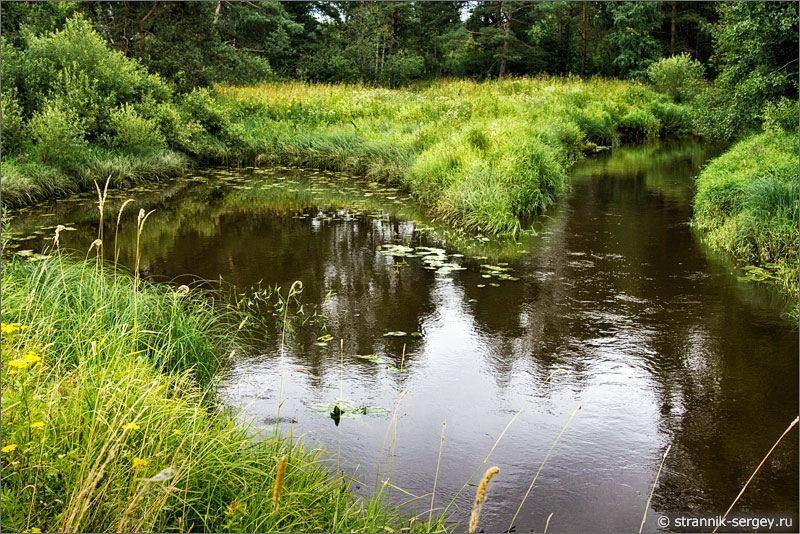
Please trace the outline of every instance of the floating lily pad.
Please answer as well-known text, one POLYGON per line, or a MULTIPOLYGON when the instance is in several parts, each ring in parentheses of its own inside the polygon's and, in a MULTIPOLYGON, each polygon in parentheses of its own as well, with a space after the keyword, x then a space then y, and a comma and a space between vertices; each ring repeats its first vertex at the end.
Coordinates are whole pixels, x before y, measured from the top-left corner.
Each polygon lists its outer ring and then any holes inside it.
POLYGON ((364 359, 375 363, 383 363, 383 361, 381 358, 374 354, 366 354, 362 355, 356 355, 357 359, 358 358, 364 359))
POLYGON ((384 337, 403 337, 407 335, 407 333, 403 331, 391 331, 393 332, 388 332, 384 334, 384 337))

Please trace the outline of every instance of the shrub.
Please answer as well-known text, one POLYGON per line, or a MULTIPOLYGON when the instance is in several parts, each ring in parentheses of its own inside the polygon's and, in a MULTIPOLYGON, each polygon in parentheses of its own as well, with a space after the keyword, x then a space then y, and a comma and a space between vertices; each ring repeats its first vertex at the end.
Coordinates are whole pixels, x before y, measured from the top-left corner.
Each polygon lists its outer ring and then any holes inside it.
POLYGON ((424 64, 424 59, 419 55, 404 50, 400 50, 386 61, 381 72, 381 79, 390 85, 394 86, 406 84, 412 80, 419 77, 423 70, 424 64))
POLYGON ((655 102, 650 108, 651 113, 660 121, 662 134, 678 137, 688 135, 692 133, 692 115, 689 106, 684 104, 677 104, 669 102, 655 102))
POLYGON ((193 153, 197 153, 198 149, 195 137, 204 131, 203 127, 195 120, 183 118, 176 107, 170 103, 161 103, 154 107, 152 114, 152 118, 158 126, 159 130, 164 136, 168 145, 171 147, 193 153))
POLYGON ((106 144, 117 149, 139 155, 146 154, 165 147, 165 139, 159 129, 155 120, 142 118, 132 106, 126 104, 112 111, 109 118, 109 133, 104 136, 106 144))
POLYGON ((658 91, 668 94, 677 102, 685 102, 691 100, 699 91, 703 85, 704 68, 700 61, 692 60, 688 52, 659 60, 648 67, 647 73, 650 80, 658 91))
POLYGON ((78 113, 73 109, 54 99, 45 103, 42 111, 35 114, 30 123, 31 136, 36 140, 39 158, 44 162, 66 170, 74 170, 85 161, 88 144, 84 137, 85 127, 78 113))
POLYGON ((798 121, 800 113, 800 107, 797 100, 791 100, 782 96, 780 99, 767 102, 762 111, 762 123, 765 131, 775 132, 781 130, 797 134, 798 130, 798 121))
POLYGON ((26 129, 26 125, 22 115, 22 111, 17 98, 15 89, 12 88, 4 90, 0 96, 0 113, 2 117, 2 131, 0 137, 0 152, 3 156, 12 154, 21 149, 28 135, 26 129))

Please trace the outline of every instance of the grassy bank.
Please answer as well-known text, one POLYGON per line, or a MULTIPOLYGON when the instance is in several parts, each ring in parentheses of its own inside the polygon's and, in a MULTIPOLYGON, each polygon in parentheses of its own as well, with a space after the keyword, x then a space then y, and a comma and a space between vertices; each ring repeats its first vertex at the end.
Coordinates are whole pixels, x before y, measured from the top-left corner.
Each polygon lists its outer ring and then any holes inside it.
POLYGON ((406 527, 422 530, 442 528, 438 525, 410 524, 384 505, 380 491, 368 501, 355 500, 345 480, 327 471, 324 451, 304 448, 288 438, 272 435, 251 439, 247 429, 217 409, 207 387, 213 374, 236 346, 237 318, 226 308, 186 290, 144 286, 128 276, 99 273, 95 262, 68 264, 55 257, 37 262, 13 260, 3 262, 2 307, 2 502, 4 531, 84 532, 139 531, 271 532, 288 531, 394 531, 406 527), (273 491, 281 457, 288 457, 276 513, 273 502, 273 491))
POLYGON ((694 201, 694 223, 713 247, 727 252, 745 264, 751 278, 775 283, 787 294, 798 300, 798 199, 800 178, 798 172, 798 132, 776 130, 752 136, 738 143, 725 153, 710 162, 697 178, 697 191, 694 201))
POLYGON ((246 132, 238 156, 244 162, 289 164, 350 172, 401 185, 441 221, 456 228, 495 234, 516 233, 520 227, 519 218, 547 207, 567 188, 566 171, 584 153, 615 146, 622 142, 642 142, 663 136, 689 133, 689 108, 671 103, 669 98, 637 83, 597 78, 586 82, 571 78, 539 77, 478 83, 461 80, 442 81, 409 88, 391 90, 352 85, 271 84, 255 87, 215 87, 221 104, 246 132))

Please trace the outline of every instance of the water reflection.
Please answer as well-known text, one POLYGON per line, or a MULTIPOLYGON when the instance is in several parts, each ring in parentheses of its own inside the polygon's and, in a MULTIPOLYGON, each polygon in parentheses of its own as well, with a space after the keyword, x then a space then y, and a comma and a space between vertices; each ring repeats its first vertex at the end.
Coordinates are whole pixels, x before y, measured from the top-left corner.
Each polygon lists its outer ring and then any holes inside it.
MULTIPOLYGON (((415 494, 425 494, 433 485, 442 421, 448 422, 435 504, 445 507, 480 464, 508 422, 555 369, 569 370, 544 387, 506 434, 491 458, 502 471, 493 481, 480 521, 487 531, 504 531, 548 449, 578 404, 583 406, 553 451, 517 521, 517 531, 542 530, 551 511, 550 532, 636 530, 664 448, 674 444, 654 496, 646 530, 655 531, 658 513, 721 513, 798 410, 797 332, 780 317, 783 303, 770 289, 738 281, 724 261, 704 251, 689 226, 692 177, 713 150, 689 145, 624 149, 583 164, 575 171, 573 192, 537 222, 538 235, 464 251, 428 232, 429 223, 398 191, 318 172, 310 176, 284 170, 247 176, 220 171, 138 194, 120 229, 121 263, 133 264, 135 209, 158 209, 148 221, 142 249, 144 274, 155 280, 183 280, 178 275, 223 278, 244 288, 261 281, 287 288, 295 279, 304 282, 303 301, 326 313, 326 328, 312 322, 290 339, 284 359, 279 358, 277 331, 271 330, 262 355, 234 361, 220 383, 226 398, 259 428, 274 425, 280 402, 282 426, 335 452, 341 447, 344 468, 368 486, 375 481, 390 417, 343 418, 339 427, 310 405, 344 397, 359 405, 392 408, 401 391, 410 390, 400 405, 393 464, 393 483, 415 494), (383 254, 378 247, 390 243, 445 248, 448 260, 468 268, 443 275, 427 270, 421 258, 383 254), (487 277, 487 265, 503 262, 516 280, 487 277), (327 347, 313 344, 325 332, 335 337, 327 347), (420 332, 421 337, 383 335, 391 331, 420 332), (369 353, 381 362, 356 357, 369 353)), ((740 512, 773 511, 797 514, 797 432, 787 437, 737 505, 740 512)), ((78 202, 53 204, 18 215, 13 227, 29 232, 44 220, 71 224, 79 230, 65 234, 65 245, 82 249, 93 239, 95 210, 78 202)), ((457 498, 454 519, 467 520, 474 489, 469 488, 457 498)), ((38 236, 23 243, 35 248, 38 236)))

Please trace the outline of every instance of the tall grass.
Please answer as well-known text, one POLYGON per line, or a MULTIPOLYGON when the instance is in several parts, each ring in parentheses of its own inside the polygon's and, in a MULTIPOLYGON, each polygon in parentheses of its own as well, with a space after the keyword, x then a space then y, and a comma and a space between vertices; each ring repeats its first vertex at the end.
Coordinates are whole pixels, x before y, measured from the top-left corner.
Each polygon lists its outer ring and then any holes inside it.
POLYGON ((520 228, 520 217, 550 206, 567 188, 566 171, 582 154, 624 142, 640 142, 675 133, 666 126, 688 121, 689 108, 671 103, 668 98, 645 87, 624 81, 597 78, 585 83, 572 78, 538 77, 477 83, 463 80, 446 80, 393 90, 358 85, 287 83, 245 87, 217 86, 215 90, 221 105, 244 126, 245 136, 235 159, 262 164, 279 163, 350 172, 404 186, 441 221, 460 229, 495 234, 516 234, 520 228))
POLYGON ((713 247, 728 252, 739 260, 754 267, 750 270, 759 278, 773 281, 796 302, 798 297, 798 203, 800 176, 798 169, 798 138, 796 132, 772 131, 750 137, 738 143, 727 152, 710 162, 697 178, 697 191, 694 201, 694 223, 713 247))
POLYGON ((203 531, 207 532, 346 531, 398 530, 409 525, 392 509, 355 500, 344 480, 330 476, 323 450, 307 448, 279 435, 251 436, 252 431, 215 407, 211 382, 227 353, 244 350, 235 337, 240 318, 228 307, 191 291, 137 284, 128 276, 101 272, 96 262, 70 263, 58 257, 38 261, 4 260, 2 291, 2 495, 3 523, 5 531, 203 531))

